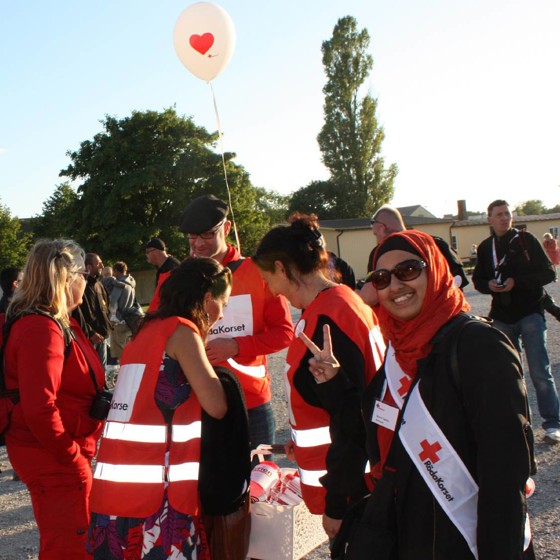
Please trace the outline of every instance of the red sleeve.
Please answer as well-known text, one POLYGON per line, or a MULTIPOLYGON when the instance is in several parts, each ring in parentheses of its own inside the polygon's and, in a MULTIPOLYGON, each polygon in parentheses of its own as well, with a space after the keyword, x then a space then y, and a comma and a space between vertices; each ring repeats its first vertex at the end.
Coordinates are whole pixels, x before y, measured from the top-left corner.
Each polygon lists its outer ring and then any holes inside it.
POLYGON ((28 427, 37 440, 63 464, 71 464, 84 460, 80 452, 80 448, 65 429, 56 402, 61 383, 64 360, 65 344, 61 330, 55 322, 48 318, 35 315, 20 319, 14 326, 9 338, 8 346, 11 347, 11 357, 16 365, 22 412, 28 427))
POLYGON ((266 285, 264 294, 265 300, 264 309, 265 329, 263 332, 250 336, 235 338, 239 346, 238 356, 245 356, 249 357, 262 355, 266 355, 280 351, 289 346, 294 334, 290 310, 286 299, 282 296, 274 296, 266 285))
POLYGON ((148 308, 148 312, 153 312, 157 310, 159 306, 160 302, 160 290, 163 283, 170 275, 172 271, 168 271, 160 274, 156 288, 151 301, 148 308))

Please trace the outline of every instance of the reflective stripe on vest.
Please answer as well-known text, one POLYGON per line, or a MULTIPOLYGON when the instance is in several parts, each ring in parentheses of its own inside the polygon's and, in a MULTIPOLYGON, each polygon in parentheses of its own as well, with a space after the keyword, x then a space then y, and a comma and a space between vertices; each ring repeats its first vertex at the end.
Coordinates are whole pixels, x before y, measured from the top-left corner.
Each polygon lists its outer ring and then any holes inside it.
POLYGON ((117 482, 144 483, 162 483, 164 480, 164 467, 157 465, 116 465, 108 463, 103 463, 97 462, 94 475, 95 479, 117 482))
POLYGON ((201 421, 196 421, 190 424, 172 425, 172 441, 177 442, 184 442, 201 437, 201 421))
POLYGON ((323 476, 327 474, 327 470, 309 470, 298 468, 301 482, 306 485, 311 486, 322 488, 322 485, 319 479, 323 476))
POLYGON ((252 377, 259 378, 264 378, 266 375, 266 369, 264 365, 254 366, 248 366, 240 364, 231 358, 226 361, 232 366, 232 367, 241 372, 252 377))
POLYGON ((315 428, 303 430, 297 430, 292 427, 292 438, 296 446, 301 448, 314 447, 322 445, 327 445, 331 444, 331 440, 329 427, 318 427, 320 428, 315 428))
POLYGON ((170 482, 175 482, 185 480, 198 480, 199 462, 187 462, 182 464, 174 465, 170 465, 168 471, 168 477, 170 482))
POLYGON ((107 421, 104 428, 103 437, 109 439, 140 442, 151 443, 165 443, 166 439, 166 427, 161 425, 126 424, 118 422, 107 421))

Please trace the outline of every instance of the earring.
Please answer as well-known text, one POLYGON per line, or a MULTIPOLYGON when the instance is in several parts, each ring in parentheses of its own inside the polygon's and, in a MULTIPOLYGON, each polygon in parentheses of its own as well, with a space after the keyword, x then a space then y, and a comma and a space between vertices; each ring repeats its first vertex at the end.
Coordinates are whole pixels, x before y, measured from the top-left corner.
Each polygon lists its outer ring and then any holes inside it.
POLYGON ((206 322, 209 323, 210 319, 209 313, 207 312, 205 313, 206 317, 206 322))

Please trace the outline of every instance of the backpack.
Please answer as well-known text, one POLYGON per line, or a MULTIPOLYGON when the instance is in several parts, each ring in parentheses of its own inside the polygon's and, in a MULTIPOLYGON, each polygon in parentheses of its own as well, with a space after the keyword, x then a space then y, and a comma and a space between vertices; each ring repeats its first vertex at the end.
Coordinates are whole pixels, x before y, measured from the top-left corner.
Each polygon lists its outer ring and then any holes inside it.
POLYGON ((66 361, 71 349, 72 334, 69 328, 65 326, 58 320, 47 313, 39 310, 33 310, 19 314, 11 318, 2 325, 2 343, 0 349, 0 446, 5 445, 5 433, 9 426, 12 412, 14 408, 20 400, 18 389, 7 389, 5 385, 4 362, 4 352, 6 347, 9 334, 14 323, 23 316, 34 314, 46 316, 56 322, 61 329, 65 341, 64 362, 66 361))

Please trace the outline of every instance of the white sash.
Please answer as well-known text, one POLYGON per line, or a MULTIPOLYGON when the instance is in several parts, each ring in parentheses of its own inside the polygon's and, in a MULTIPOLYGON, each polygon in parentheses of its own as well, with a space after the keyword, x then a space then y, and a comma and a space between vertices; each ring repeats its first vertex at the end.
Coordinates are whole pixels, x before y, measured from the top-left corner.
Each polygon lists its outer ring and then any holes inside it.
MULTIPOLYGON (((478 560, 477 537, 477 516, 478 486, 459 456, 428 411, 421 397, 418 382, 409 397, 399 431, 399 436, 404 447, 413 463, 443 510, 465 539, 474 557, 478 560)), ((531 539, 529 516, 525 517, 525 530, 524 551, 529 546, 531 539)))
POLYGON ((406 374, 398 363, 395 356, 395 351, 390 342, 386 353, 385 367, 385 371, 388 387, 394 401, 398 408, 402 409, 404 402, 404 400, 413 381, 413 378, 406 374))
POLYGON ((400 439, 409 456, 430 490, 448 517, 462 534, 475 558, 478 558, 476 531, 477 527, 477 512, 478 486, 461 459, 430 414, 422 400, 419 390, 420 381, 409 396, 399 432, 400 439))

